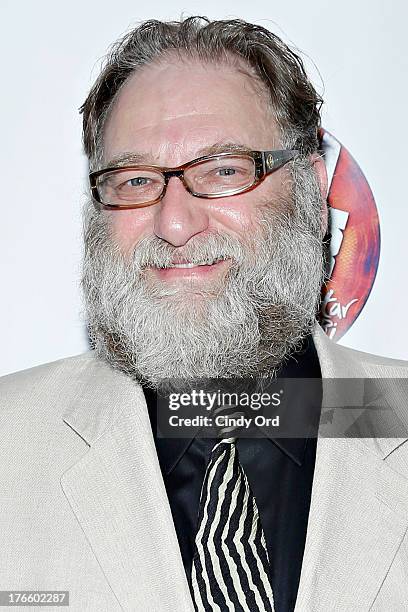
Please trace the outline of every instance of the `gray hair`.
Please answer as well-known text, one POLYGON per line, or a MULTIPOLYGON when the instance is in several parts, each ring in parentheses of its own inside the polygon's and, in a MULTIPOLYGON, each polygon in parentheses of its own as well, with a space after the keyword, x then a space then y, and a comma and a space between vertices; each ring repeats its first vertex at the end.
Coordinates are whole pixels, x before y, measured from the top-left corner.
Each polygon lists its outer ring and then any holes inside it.
POLYGON ((271 105, 280 129, 284 146, 297 149, 306 155, 318 149, 318 129, 320 125, 320 109, 323 101, 307 77, 302 59, 277 36, 261 26, 249 23, 243 20, 228 20, 210 21, 207 17, 193 16, 180 21, 166 22, 155 20, 146 21, 128 33, 113 45, 102 70, 80 110, 83 114, 83 142, 91 167, 96 168, 101 159, 103 128, 110 109, 118 92, 127 79, 136 71, 142 67, 176 53, 180 58, 195 59, 206 62, 229 62, 242 59, 248 67, 250 74, 264 85, 269 93, 271 105))

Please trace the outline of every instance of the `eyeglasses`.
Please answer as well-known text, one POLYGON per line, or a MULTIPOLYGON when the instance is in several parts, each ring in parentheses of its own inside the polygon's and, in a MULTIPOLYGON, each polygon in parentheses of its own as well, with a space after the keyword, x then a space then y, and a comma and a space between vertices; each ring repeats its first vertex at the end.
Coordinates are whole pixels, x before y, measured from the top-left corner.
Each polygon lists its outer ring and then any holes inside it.
POLYGON ((89 174, 92 195, 95 201, 107 209, 132 209, 152 205, 159 202, 164 197, 170 178, 175 177, 179 178, 188 192, 194 197, 212 199, 236 195, 252 190, 260 184, 267 175, 281 167, 294 158, 298 150, 273 150, 271 151, 247 151, 243 153, 226 152, 214 155, 200 157, 178 167, 170 168, 152 165, 138 165, 110 167, 89 174))

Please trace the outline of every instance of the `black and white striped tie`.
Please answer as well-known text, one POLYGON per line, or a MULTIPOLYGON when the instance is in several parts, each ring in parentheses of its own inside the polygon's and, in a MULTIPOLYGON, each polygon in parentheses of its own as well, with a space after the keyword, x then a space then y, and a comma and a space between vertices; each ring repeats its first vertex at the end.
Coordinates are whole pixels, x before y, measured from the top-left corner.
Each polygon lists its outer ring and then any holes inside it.
POLYGON ((197 612, 274 612, 273 594, 269 576, 269 563, 264 534, 260 520, 257 506, 245 473, 239 461, 235 438, 225 438, 214 446, 206 472, 201 493, 199 515, 192 570, 192 585, 195 607, 197 612))

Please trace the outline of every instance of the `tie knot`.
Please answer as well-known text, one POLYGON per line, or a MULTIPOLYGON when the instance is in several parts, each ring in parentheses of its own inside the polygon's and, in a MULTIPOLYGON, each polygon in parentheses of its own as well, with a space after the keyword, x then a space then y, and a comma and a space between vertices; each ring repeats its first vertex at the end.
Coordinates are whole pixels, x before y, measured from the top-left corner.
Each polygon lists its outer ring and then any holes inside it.
POLYGON ((242 430, 242 425, 239 421, 240 417, 244 417, 244 413, 234 405, 222 405, 214 408, 212 414, 213 419, 217 432, 217 437, 235 442, 236 438, 233 433, 238 433, 241 428, 242 430))
POLYGON ((236 444, 237 438, 233 437, 228 437, 230 438, 223 438, 218 442, 216 446, 223 446, 221 445, 227 446, 231 446, 236 444))
POLYGON ((228 463, 228 457, 231 457, 232 453, 235 457, 236 453, 236 438, 224 438, 215 444, 211 450, 210 463, 215 461, 219 458, 224 455, 224 460, 228 463))

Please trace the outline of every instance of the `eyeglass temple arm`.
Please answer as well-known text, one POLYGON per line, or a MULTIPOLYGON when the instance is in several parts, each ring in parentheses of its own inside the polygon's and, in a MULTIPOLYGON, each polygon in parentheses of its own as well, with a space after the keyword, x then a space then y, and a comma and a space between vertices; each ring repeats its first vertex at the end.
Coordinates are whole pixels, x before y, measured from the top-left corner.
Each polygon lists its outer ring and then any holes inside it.
POLYGON ((262 158, 265 175, 271 172, 276 170, 281 167, 288 162, 292 160, 299 151, 297 150, 275 150, 271 151, 266 151, 262 153, 262 158))

